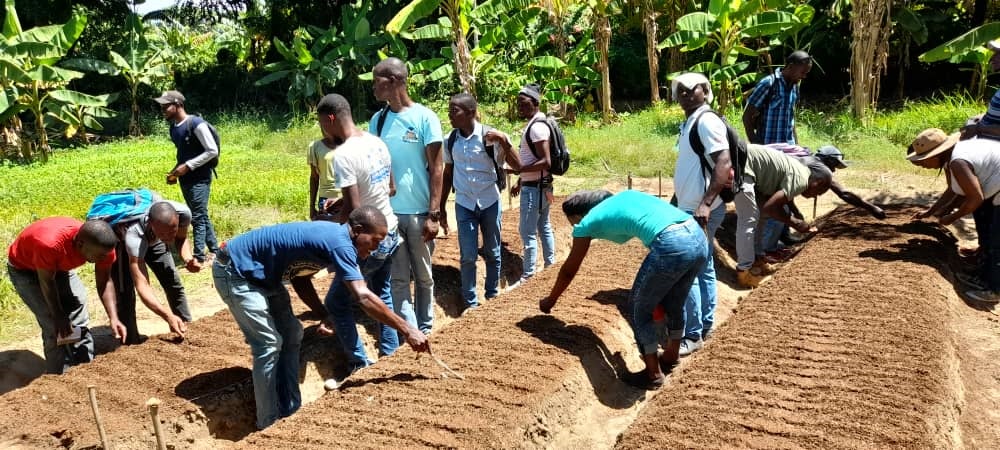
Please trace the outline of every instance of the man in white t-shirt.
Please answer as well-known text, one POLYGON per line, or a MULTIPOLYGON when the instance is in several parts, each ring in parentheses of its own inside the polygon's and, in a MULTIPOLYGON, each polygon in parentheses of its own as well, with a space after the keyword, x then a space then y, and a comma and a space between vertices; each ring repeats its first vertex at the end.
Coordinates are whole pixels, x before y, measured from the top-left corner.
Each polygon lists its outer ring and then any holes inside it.
MULTIPOLYGON (((693 215, 707 232, 707 240, 711 243, 725 216, 726 208, 719 196, 731 172, 731 166, 726 125, 709 105, 713 97, 709 80, 700 73, 684 73, 675 78, 671 85, 672 97, 679 103, 687 118, 681 127, 674 177, 675 192, 679 209, 693 215), (701 156, 692 143, 693 134, 697 135, 703 150, 701 156), (692 134, 692 128, 696 124, 697 132, 692 134)), ((717 301, 716 277, 712 252, 709 252, 709 259, 693 284, 685 302, 685 335, 680 344, 680 356, 686 356, 701 348, 703 341, 710 333, 714 320, 714 313, 717 301)))
MULTIPOLYGON (((319 123, 325 133, 339 143, 334 159, 335 179, 343 200, 335 221, 346 224, 352 211, 364 205, 376 208, 386 217, 387 234, 378 247, 361 264, 361 271, 370 290, 377 295, 389 309, 393 310, 394 301, 391 288, 391 273, 393 253, 399 245, 398 220, 390 203, 394 188, 390 155, 385 143, 375 136, 356 127, 352 117, 349 102, 340 94, 328 94, 318 103, 317 110, 319 123)), ((342 285, 334 285, 330 290, 325 300, 326 309, 336 317, 336 334, 349 358, 349 364, 352 371, 374 363, 368 357, 356 328, 349 294, 337 291, 347 288, 342 285)), ((380 323, 379 356, 388 356, 395 352, 399 344, 399 337, 395 328, 380 323)))
POLYGON ((126 345, 142 343, 137 327, 135 304, 137 295, 145 306, 168 323, 172 331, 182 336, 186 330, 185 322, 192 321, 181 279, 172 255, 167 247, 168 243, 174 245, 189 271, 196 272, 202 268, 194 255, 187 235, 192 221, 192 213, 188 206, 178 202, 162 199, 158 194, 154 194, 154 202, 145 215, 133 220, 118 223, 113 227, 120 240, 116 250, 116 260, 111 272, 117 291, 117 308, 120 321, 126 326, 126 345), (170 309, 163 307, 158 300, 150 282, 147 268, 153 271, 164 290, 170 309))

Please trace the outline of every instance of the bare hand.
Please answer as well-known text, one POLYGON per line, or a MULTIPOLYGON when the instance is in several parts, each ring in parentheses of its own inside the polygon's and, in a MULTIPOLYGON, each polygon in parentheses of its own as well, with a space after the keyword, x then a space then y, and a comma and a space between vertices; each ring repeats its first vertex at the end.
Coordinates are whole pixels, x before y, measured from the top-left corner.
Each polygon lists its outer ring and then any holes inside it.
POLYGON ((176 177, 181 177, 187 174, 190 170, 190 169, 186 164, 182 163, 175 167, 171 173, 173 175, 178 176, 176 177))
POLYGON ((167 322, 169 326, 171 331, 177 334, 183 338, 185 334, 186 330, 186 325, 180 317, 171 314, 167 319, 167 322))
POLYGON ((412 326, 409 326, 406 335, 405 339, 407 343, 414 351, 421 352, 430 352, 430 345, 427 336, 412 326))
POLYGON ((120 341, 123 345, 125 343, 127 334, 127 330, 123 323, 118 320, 114 320, 109 325, 114 335, 115 339, 120 341))
POLYGON ((501 145, 505 147, 510 145, 506 134, 494 129, 492 129, 484 135, 485 140, 491 142, 495 141, 501 143, 501 145))
POLYGON ((422 235, 424 242, 428 242, 434 239, 437 235, 440 227, 439 222, 428 218, 424 222, 422 235))
POLYGON ((327 318, 328 319, 323 319, 317 329, 317 333, 323 336, 333 336, 335 333, 335 327, 331 321, 327 318))
POLYGON ((511 196, 516 198, 519 194, 521 189, 520 183, 515 183, 514 185, 510 187, 509 191, 511 196))
POLYGON ((178 177, 171 172, 167 174, 166 178, 166 182, 168 185, 172 185, 177 183, 178 179, 178 177))
POLYGON ((711 208, 703 203, 701 203, 694 212, 694 217, 698 223, 704 227, 708 225, 709 219, 711 212, 711 208))
POLYGON ((64 317, 60 317, 58 318, 54 318, 54 323, 57 332, 57 336, 68 336, 73 333, 72 326, 68 318, 64 317))
POLYGON ((326 213, 335 215, 338 214, 344 203, 342 197, 337 199, 326 199, 323 204, 323 212, 326 213))
POLYGON ((914 220, 921 220, 930 216, 932 211, 928 209, 928 210, 920 212, 916 214, 911 218, 914 220))
POLYGON ((185 265, 188 271, 192 273, 198 273, 202 268, 202 263, 198 261, 194 258, 189 259, 185 265))
POLYGON ((546 314, 550 314, 551 310, 556 303, 556 299, 545 297, 539 301, 539 307, 542 312, 546 314))
POLYGON ((941 217, 938 220, 939 224, 943 226, 948 226, 952 224, 960 218, 961 217, 956 217, 953 215, 949 214, 941 217))
POLYGON ((439 225, 441 230, 446 237, 450 234, 450 227, 447 218, 447 214, 446 210, 442 207, 440 214, 440 218, 439 225))
POLYGON ((800 233, 808 233, 817 231, 816 227, 812 227, 809 223, 802 220, 798 220, 793 222, 792 227, 800 233))

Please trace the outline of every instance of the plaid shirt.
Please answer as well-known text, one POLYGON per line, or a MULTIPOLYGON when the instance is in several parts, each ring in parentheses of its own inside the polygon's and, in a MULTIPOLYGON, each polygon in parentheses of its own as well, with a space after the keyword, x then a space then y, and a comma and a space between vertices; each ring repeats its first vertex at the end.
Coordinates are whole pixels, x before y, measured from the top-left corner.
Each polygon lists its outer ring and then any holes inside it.
POLYGON ((762 138, 764 144, 781 143, 796 144, 794 132, 794 110, 799 94, 799 88, 797 84, 790 87, 786 84, 779 69, 773 74, 760 80, 747 100, 748 104, 760 110, 764 117, 764 126, 762 138), (773 93, 770 95, 769 104, 765 105, 765 101, 768 101, 768 92, 773 89, 773 93))

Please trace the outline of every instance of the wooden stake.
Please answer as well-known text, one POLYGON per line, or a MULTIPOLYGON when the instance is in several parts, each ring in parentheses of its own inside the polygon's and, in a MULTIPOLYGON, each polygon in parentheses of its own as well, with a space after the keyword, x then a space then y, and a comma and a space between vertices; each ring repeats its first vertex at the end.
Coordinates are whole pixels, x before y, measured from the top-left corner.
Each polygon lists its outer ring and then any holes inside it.
POLYGON ((93 385, 88 385, 87 388, 90 403, 97 427, 102 448, 106 450, 110 450, 106 433, 98 407, 96 396, 96 387, 93 385))
POLYGON ((817 214, 817 210, 818 196, 816 197, 814 197, 814 202, 813 215, 812 220, 815 221, 816 219, 817 214))
POLYGON ((627 189, 632 190, 633 186, 632 177, 632 172, 629 171, 627 175, 627 189))
POLYGON ((158 398, 152 397, 145 404, 148 406, 150 415, 153 422, 155 436, 158 450, 166 450, 166 446, 162 434, 160 423, 158 419, 158 408, 161 402, 158 398))
POLYGON ((658 193, 657 197, 662 199, 662 171, 658 169, 657 173, 658 179, 658 193))

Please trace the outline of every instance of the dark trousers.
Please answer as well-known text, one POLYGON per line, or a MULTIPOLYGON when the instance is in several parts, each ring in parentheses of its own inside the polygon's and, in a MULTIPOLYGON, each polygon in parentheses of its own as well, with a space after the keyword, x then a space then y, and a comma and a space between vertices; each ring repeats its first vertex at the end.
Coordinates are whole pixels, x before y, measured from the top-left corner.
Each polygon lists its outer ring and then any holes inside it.
MULTIPOLYGON (((144 259, 147 266, 153 273, 164 290, 171 311, 185 322, 189 322, 193 320, 189 310, 183 285, 172 255, 164 243, 161 241, 149 246, 144 259)), ((129 257, 123 240, 116 246, 116 261, 112 269, 112 277, 115 284, 117 297, 117 310, 120 320, 125 326, 127 330, 126 344, 131 345, 140 343, 136 319, 136 297, 135 283, 131 276, 129 268, 129 257)))
POLYGON ((210 177, 205 179, 190 181, 180 180, 179 184, 186 203, 191 210, 192 216, 193 250, 194 257, 200 262, 204 262, 206 258, 205 248, 214 253, 218 251, 218 244, 215 233, 214 227, 208 215, 208 204, 212 179, 210 177))
POLYGON ((993 205, 993 198, 984 199, 983 203, 973 214, 974 220, 977 232, 979 245, 981 250, 980 263, 980 276, 994 292, 1000 291, 1000 239, 992 235, 1000 235, 1000 208, 993 205))

